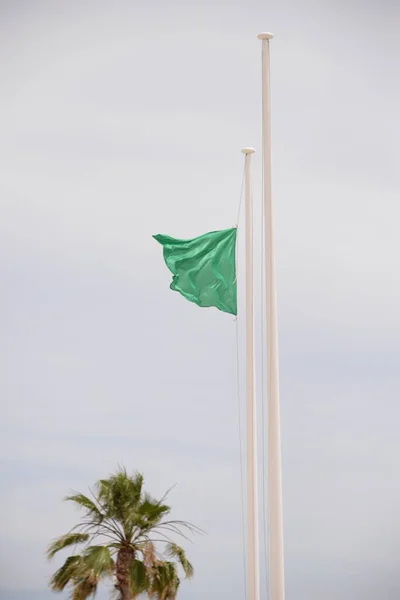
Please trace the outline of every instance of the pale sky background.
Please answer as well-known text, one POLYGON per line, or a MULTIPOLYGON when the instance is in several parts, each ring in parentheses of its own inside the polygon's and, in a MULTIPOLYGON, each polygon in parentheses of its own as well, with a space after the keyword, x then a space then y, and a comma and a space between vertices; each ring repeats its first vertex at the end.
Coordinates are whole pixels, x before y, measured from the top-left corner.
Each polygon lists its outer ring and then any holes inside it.
MULTIPOLYGON (((73 525, 78 515, 61 498, 72 489, 82 490, 120 465, 145 472, 147 489, 156 496, 177 482, 170 499, 177 517, 193 521, 208 532, 186 548, 196 569, 195 580, 181 589, 181 600, 244 599, 243 582, 237 406, 235 382, 235 326, 231 316, 198 308, 168 289, 170 277, 152 233, 162 232, 182 238, 235 225, 243 160, 239 150, 246 144, 260 149, 260 30, 277 34, 272 43, 273 177, 276 229, 281 376, 283 478, 287 600, 398 600, 400 593, 400 451, 399 359, 400 353, 399 207, 400 5, 397 1, 256 0, 238 1, 13 1, 0 1, 0 127, 1 425, 1 511, 0 596, 2 600, 48 600, 47 579, 54 568, 43 559, 47 542, 73 525)), ((255 203, 260 204, 260 152, 255 158, 255 203)))

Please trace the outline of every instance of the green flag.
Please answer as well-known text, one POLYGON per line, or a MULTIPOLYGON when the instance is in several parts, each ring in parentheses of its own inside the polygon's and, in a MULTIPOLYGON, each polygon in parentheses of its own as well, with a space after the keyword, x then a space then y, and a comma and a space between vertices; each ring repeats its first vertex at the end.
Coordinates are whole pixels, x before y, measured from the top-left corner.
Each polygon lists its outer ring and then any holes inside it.
POLYGON ((174 276, 170 288, 180 293, 187 299, 202 307, 215 307, 222 311, 236 315, 237 309, 236 260, 235 254, 237 229, 233 228, 226 230, 211 232, 190 240, 178 240, 165 235, 157 235, 153 236, 163 247, 163 252, 165 263, 174 276))

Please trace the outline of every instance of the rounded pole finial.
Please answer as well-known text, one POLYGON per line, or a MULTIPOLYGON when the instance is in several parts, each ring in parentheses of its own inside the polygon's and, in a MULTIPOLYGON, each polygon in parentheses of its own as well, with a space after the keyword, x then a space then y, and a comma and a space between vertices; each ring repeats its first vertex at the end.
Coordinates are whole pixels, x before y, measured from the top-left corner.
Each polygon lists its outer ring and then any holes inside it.
POLYGON ((242 153, 248 155, 246 154, 251 154, 255 153, 255 150, 253 148, 249 147, 246 147, 241 150, 242 153))
POLYGON ((270 40, 274 37, 272 33, 266 32, 262 33, 261 33, 256 37, 261 40, 270 40))

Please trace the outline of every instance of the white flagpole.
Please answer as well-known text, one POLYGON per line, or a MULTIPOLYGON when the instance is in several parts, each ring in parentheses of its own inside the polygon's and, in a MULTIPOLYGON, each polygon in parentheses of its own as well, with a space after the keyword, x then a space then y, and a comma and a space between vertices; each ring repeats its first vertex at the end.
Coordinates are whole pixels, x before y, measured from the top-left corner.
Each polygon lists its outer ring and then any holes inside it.
POLYGON ((247 439, 247 522, 248 572, 247 576, 248 586, 248 600, 259 600, 260 591, 259 580, 259 551, 258 528, 258 500, 257 477, 257 434, 256 411, 255 364, 254 307, 253 247, 253 209, 251 177, 251 156, 255 150, 251 148, 245 148, 241 151, 245 154, 245 246, 246 272, 246 393, 247 439))
POLYGON ((271 118, 270 95, 270 50, 269 43, 273 36, 269 33, 262 33, 258 37, 262 42, 262 111, 263 133, 263 185, 265 248, 266 306, 267 340, 267 378, 268 400, 268 486, 269 508, 269 543, 271 600, 285 600, 284 576, 283 520, 282 507, 281 449, 280 432, 279 368, 278 350, 276 285, 272 195, 271 190, 271 118))

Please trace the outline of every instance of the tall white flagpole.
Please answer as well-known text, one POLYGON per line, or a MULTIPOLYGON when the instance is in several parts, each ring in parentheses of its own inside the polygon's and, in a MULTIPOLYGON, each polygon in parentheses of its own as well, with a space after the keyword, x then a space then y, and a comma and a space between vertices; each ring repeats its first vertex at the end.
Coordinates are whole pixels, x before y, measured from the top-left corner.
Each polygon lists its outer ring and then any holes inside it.
POLYGON ((254 285, 253 252, 253 209, 251 175, 251 157, 254 152, 253 148, 245 148, 241 151, 245 154, 245 249, 246 275, 246 393, 247 441, 247 520, 248 572, 247 576, 248 588, 248 600, 259 600, 260 593, 259 576, 259 550, 258 527, 258 499, 257 476, 257 434, 256 411, 255 352, 254 319, 254 285))
POLYGON ((267 347, 268 428, 268 479, 270 580, 271 600, 284 600, 285 596, 282 497, 280 418, 279 382, 278 338, 277 329, 277 307, 275 265, 274 230, 271 179, 271 117, 270 94, 270 41, 273 36, 269 33, 262 33, 258 37, 262 42, 262 113, 263 135, 263 191, 264 213, 266 301, 267 347))

